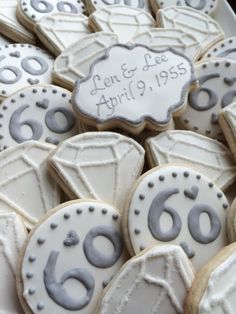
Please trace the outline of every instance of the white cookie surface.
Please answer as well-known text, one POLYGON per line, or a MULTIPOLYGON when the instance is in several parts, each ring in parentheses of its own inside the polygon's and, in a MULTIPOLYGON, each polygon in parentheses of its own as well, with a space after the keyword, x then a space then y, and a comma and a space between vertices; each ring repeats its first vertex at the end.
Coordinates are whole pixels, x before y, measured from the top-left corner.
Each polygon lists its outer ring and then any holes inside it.
POLYGON ((144 149, 136 142, 130 138, 113 132, 86 132, 88 133, 78 135, 65 141, 56 149, 54 153, 50 155, 49 162, 51 168, 62 181, 62 189, 64 185, 70 196, 78 198, 91 198, 101 200, 114 205, 118 210, 122 211, 126 197, 130 191, 134 182, 141 173, 144 162, 144 149))
POLYGON ((236 98, 236 61, 225 59, 209 59, 195 65, 196 76, 199 81, 199 88, 189 93, 188 100, 188 105, 186 111, 177 119, 183 128, 194 131, 212 138, 220 140, 224 139, 223 134, 218 122, 218 116, 221 110, 232 103, 236 98))
POLYGON ((101 129, 109 129, 112 121, 124 128, 131 124, 130 132, 140 132, 146 127, 155 130, 159 127, 167 128, 171 122, 172 116, 185 107, 185 98, 189 89, 195 82, 193 67, 192 63, 183 55, 179 54, 173 50, 156 51, 143 46, 133 46, 115 45, 106 51, 106 55, 94 62, 89 76, 78 82, 74 91, 73 102, 74 107, 78 114, 88 118, 101 129), (169 94, 169 90, 174 91, 169 94))
POLYGON ((29 141, 6 150, 0 154, 0 207, 2 211, 9 212, 15 212, 20 215, 28 228, 31 228, 46 212, 60 203, 60 193, 56 184, 49 175, 47 169, 47 159, 49 155, 55 147, 48 144, 44 144, 32 141, 29 141))
POLYGON ((201 48, 203 53, 207 50, 213 45, 224 38, 224 34, 221 28, 217 22, 209 16, 201 12, 196 10, 189 7, 175 6, 171 6, 157 11, 157 22, 161 27, 168 28, 175 28, 180 29, 192 35, 196 39, 199 44, 201 48))
POLYGON ((220 58, 224 58, 231 59, 235 61, 236 61, 236 37, 229 37, 231 38, 227 38, 219 42, 209 49, 202 57, 202 59, 213 58, 215 57, 220 58))
POLYGON ((88 19, 85 15, 81 14, 55 13, 56 14, 46 16, 39 21, 35 26, 35 31, 38 36, 45 45, 50 49, 52 53, 58 55, 67 48, 71 45, 77 41, 79 41, 90 33, 88 26, 88 19))
POLYGON ((128 261, 116 277, 109 285, 100 303, 98 314, 106 314, 117 313, 121 314, 142 313, 150 314, 155 313, 163 313, 184 314, 184 304, 187 293, 191 286, 194 278, 194 271, 186 255, 180 247, 172 245, 156 246, 128 261))
POLYGON ((94 31, 102 31, 109 32, 117 34, 120 43, 126 43, 132 40, 136 35, 156 26, 155 21, 150 13, 144 11, 139 9, 127 6, 117 5, 111 5, 96 11, 90 15, 89 20, 90 25, 94 31))
POLYGON ((139 34, 133 38, 132 43, 144 45, 156 50, 162 50, 166 49, 170 47, 187 56, 190 60, 195 61, 200 57, 201 51, 199 44, 193 36, 179 29, 169 29, 153 28, 143 33, 139 34))
POLYGON ((118 39, 117 35, 110 33, 100 32, 96 32, 98 33, 90 34, 73 44, 68 48, 63 51, 62 54, 57 57, 54 64, 53 75, 53 81, 60 83, 60 85, 66 86, 70 89, 73 89, 76 80, 86 77, 89 73, 90 67, 95 60, 103 55, 105 51, 105 49, 114 44, 118 44, 118 39))
POLYGON ((11 45, 0 46, 0 98, 4 99, 22 88, 36 84, 43 83, 51 83, 51 74, 53 66, 53 58, 45 51, 35 46, 22 44, 11 44, 11 45))
POLYGON ((66 313, 85 314, 95 313, 97 303, 101 296, 103 289, 117 272, 125 262, 127 258, 123 243, 121 232, 120 215, 112 206, 102 202, 88 201, 74 201, 62 204, 43 222, 36 227, 33 232, 25 249, 20 275, 22 282, 22 293, 24 301, 32 313, 53 313, 62 314, 66 313))
POLYGON ((31 86, 17 92, 5 100, 0 108, 0 150, 13 146, 26 141, 31 140, 50 143, 56 145, 62 141, 78 133, 77 130, 76 119, 70 102, 71 100, 71 92, 57 86, 44 84, 44 85, 31 86))
POLYGON ((218 187, 224 190, 228 188, 231 183, 235 180, 236 172, 236 164, 230 151, 226 146, 217 141, 190 131, 170 130, 162 133, 154 137, 150 138, 146 141, 147 147, 150 153, 150 162, 153 166, 162 165, 170 163, 180 163, 193 168, 204 174, 214 181, 218 187))
POLYGON ((173 244, 180 245, 184 250, 197 270, 203 266, 222 248, 227 244, 226 229, 226 219, 228 204, 226 197, 218 187, 211 182, 208 178, 196 171, 183 166, 168 165, 155 168, 145 174, 139 179, 130 196, 127 202, 126 214, 124 222, 124 226, 129 238, 125 237, 131 243, 128 243, 129 247, 136 254, 144 249, 157 244, 173 244))
POLYGON ((20 304, 18 300, 16 286, 16 268, 19 255, 27 236, 27 232, 26 229, 18 215, 11 213, 4 213, 0 212, 0 266, 1 270, 0 291, 0 314, 22 314, 22 310, 20 304))

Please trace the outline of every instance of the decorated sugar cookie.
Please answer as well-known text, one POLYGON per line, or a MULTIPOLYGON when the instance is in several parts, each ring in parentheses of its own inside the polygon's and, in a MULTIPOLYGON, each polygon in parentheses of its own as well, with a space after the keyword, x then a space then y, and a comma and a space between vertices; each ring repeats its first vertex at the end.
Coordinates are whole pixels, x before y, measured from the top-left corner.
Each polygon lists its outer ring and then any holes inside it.
POLYGON ((161 8, 165 8, 169 6, 187 6, 193 9, 198 10, 205 13, 205 14, 209 14, 211 15, 217 9, 219 0, 151 0, 152 7, 157 9, 154 11, 156 12, 158 8, 163 9, 161 8))
POLYGON ((150 138, 146 141, 147 155, 149 164, 153 167, 170 163, 181 164, 191 167, 205 174, 215 182, 217 186, 224 190, 225 190, 232 184, 235 179, 236 173, 236 164, 230 151, 226 146, 220 143, 220 142, 190 131, 171 130, 169 131, 163 132, 156 136, 150 138))
POLYGON ((94 31, 97 32, 101 31, 110 32, 117 34, 120 43, 126 43, 132 40, 136 35, 156 26, 155 20, 153 18, 151 14, 138 8, 134 8, 129 6, 117 5, 112 5, 99 9, 89 16, 89 24, 94 31))
POLYGON ((207 51, 206 52, 203 56, 202 58, 204 59, 217 57, 218 58, 224 58, 231 59, 235 61, 236 61, 236 37, 230 37, 232 38, 227 38, 217 43, 207 51))
POLYGON ((63 190, 72 198, 90 198, 102 200, 115 205, 120 212, 123 208, 127 195, 131 189, 134 182, 141 173, 144 162, 144 150, 139 144, 130 138, 113 132, 86 132, 86 133, 75 136, 65 141, 50 155, 49 162, 49 170, 54 177, 56 182, 59 182, 63 190))
POLYGON ((191 86, 196 83, 193 67, 192 63, 183 55, 179 54, 173 50, 156 51, 140 45, 133 46, 115 45, 106 51, 104 56, 96 60, 90 70, 89 76, 77 82, 73 98, 73 105, 79 116, 89 124, 97 126, 97 128, 103 130, 118 127, 123 128, 135 134, 139 133, 145 128, 153 130, 168 128, 172 120, 172 115, 177 115, 185 106, 185 98, 191 86), (170 95, 169 90, 173 91, 170 95))
POLYGON ((10 212, 14 212, 20 215, 27 227, 31 228, 46 212, 60 203, 60 193, 56 183, 50 177, 47 170, 47 159, 49 155, 55 147, 52 145, 31 141, 29 141, 3 151, 0 155, 0 211, 10 212))
POLYGON ((222 140, 224 137, 218 121, 220 111, 232 103, 236 96, 236 61, 225 59, 210 59, 195 65, 195 70, 199 83, 199 87, 191 92, 188 97, 188 105, 186 111, 177 119, 183 128, 188 129, 215 139, 222 140))
POLYGON ((191 314, 220 314, 224 313, 231 314, 235 314, 236 298, 236 285, 235 281, 236 265, 236 244, 234 243, 224 248, 197 274, 194 282, 187 299, 186 308, 186 313, 191 314))
POLYGON ((74 43, 78 41, 87 36, 90 32, 88 28, 88 19, 85 15, 81 14, 61 13, 56 13, 52 15, 48 15, 43 18, 36 24, 34 29, 37 35, 40 39, 45 45, 53 54, 58 55, 67 48, 74 43))
POLYGON ((55 0, 19 0, 17 10, 17 15, 22 24, 27 28, 31 29, 38 21, 46 16, 53 14, 53 13, 64 12, 75 14, 83 13, 86 11, 85 4, 80 0, 71 0, 67 1, 55 0))
POLYGON ((197 270, 207 263, 217 252, 227 244, 226 229, 226 220, 228 205, 227 199, 220 189, 207 177, 192 169, 181 165, 165 165, 167 166, 157 167, 151 170, 140 177, 127 200, 124 218, 124 225, 125 237, 129 250, 132 254, 136 254, 144 249, 156 244, 176 244, 182 247, 197 270))
POLYGON ((183 30, 192 35, 198 42, 201 48, 203 53, 209 49, 213 45, 219 41, 224 39, 224 34, 221 28, 217 22, 209 16, 200 11, 195 10, 190 7, 174 6, 170 6, 160 10, 157 13, 157 22, 160 27, 169 28, 174 28, 183 30))
POLYGON ((5 314, 22 314, 22 310, 18 299, 16 287, 16 267, 20 252, 26 239, 27 233, 26 229, 18 215, 11 213, 4 213, 0 212, 0 266, 1 270, 0 291, 0 313, 5 314))
POLYGON ((41 83, 46 83, 46 84, 51 82, 51 75, 53 64, 53 59, 48 53, 41 49, 35 46, 22 44, 12 44, 10 45, 0 46, 0 100, 8 97, 18 90, 25 87, 41 83))
POLYGON ((139 34, 133 38, 132 43, 140 44, 148 46, 150 48, 157 50, 162 50, 166 49, 170 47, 187 56, 190 60, 195 61, 199 58, 201 53, 201 49, 196 39, 190 34, 183 31, 179 29, 169 29, 153 28, 143 33, 139 34))
POLYGON ((172 245, 167 245, 163 246, 157 246, 145 251, 144 253, 139 254, 127 262, 108 286, 101 300, 98 313, 103 314, 120 313, 118 314, 144 313, 148 314, 157 313, 184 313, 184 304, 187 293, 191 286, 194 278, 194 270, 185 253, 180 247, 172 245))
POLYGON ((86 77, 89 73, 90 67, 97 58, 101 57, 104 53, 105 49, 114 44, 118 44, 118 36, 112 33, 98 32, 97 33, 91 34, 84 37, 63 51, 61 55, 59 55, 55 61, 54 65, 53 74, 53 80, 55 83, 65 87, 73 91, 74 85, 76 80, 86 77))
POLYGON ((70 101, 71 97, 71 93, 63 88, 57 86, 44 84, 46 85, 40 85, 28 87, 17 92, 3 102, 0 108, 0 149, 2 150, 10 146, 14 146, 20 143, 30 140, 35 140, 50 143, 56 145, 65 139, 77 134, 77 130, 76 119, 74 115, 70 101))
POLYGON ((54 209, 45 220, 38 224, 31 234, 25 247, 21 264, 18 274, 18 292, 21 302, 26 313, 52 313, 65 314, 63 313, 88 314, 95 313, 96 307, 104 288, 125 262, 127 258, 122 238, 121 232, 120 215, 111 205, 101 202, 85 200, 81 201, 77 200, 63 204, 54 209))
POLYGON ((34 44, 36 40, 35 36, 30 32, 23 27, 22 25, 18 20, 16 14, 16 10, 18 1, 16 0, 1 0, 0 3, 0 33, 10 38, 15 42, 19 42, 28 43, 34 44))

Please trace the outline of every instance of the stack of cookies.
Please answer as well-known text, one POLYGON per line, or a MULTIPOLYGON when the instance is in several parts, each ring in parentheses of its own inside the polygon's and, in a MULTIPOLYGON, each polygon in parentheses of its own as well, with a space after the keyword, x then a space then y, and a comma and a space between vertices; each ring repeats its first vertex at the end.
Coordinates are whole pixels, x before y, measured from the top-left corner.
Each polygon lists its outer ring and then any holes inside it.
POLYGON ((0 276, 0 314, 234 314, 236 305, 236 61, 235 17, 226 0, 91 0, 0 0, 0 276))

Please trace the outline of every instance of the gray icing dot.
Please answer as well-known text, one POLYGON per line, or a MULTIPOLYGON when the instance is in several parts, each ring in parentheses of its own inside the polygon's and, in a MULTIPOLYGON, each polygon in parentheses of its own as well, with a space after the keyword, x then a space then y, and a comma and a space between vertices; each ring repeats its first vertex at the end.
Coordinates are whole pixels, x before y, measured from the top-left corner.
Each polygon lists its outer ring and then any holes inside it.
POLYGON ((90 230, 91 231, 87 234, 83 244, 83 247, 85 255, 89 262, 94 266, 100 268, 107 268, 113 266, 121 256, 123 248, 123 244, 122 239, 120 234, 114 227, 110 226, 97 226, 90 230), (113 253, 109 256, 98 251, 95 247, 93 241, 97 236, 107 238, 113 245, 114 249, 113 253))
POLYGON ((38 303, 37 305, 37 309, 40 311, 44 309, 44 307, 45 307, 43 303, 38 303))
POLYGON ((158 193, 153 200, 149 209, 148 218, 148 226, 150 231, 155 239, 166 242, 173 240, 177 237, 181 230, 182 224, 180 217, 174 209, 170 207, 165 205, 165 202, 172 196, 179 193, 179 189, 175 188, 168 188, 158 193), (172 227, 169 231, 163 232, 160 225, 161 216, 164 212, 169 214, 173 221, 172 227))
POLYGON ((194 239, 198 242, 202 244, 208 244, 216 240, 221 230, 221 224, 219 218, 213 208, 205 204, 196 204, 190 211, 188 217, 188 224, 190 233, 194 239), (209 218, 211 226, 211 231, 207 234, 203 234, 200 225, 200 217, 203 213, 207 214, 209 218))
POLYGON ((193 0, 185 0, 186 5, 191 7, 197 10, 203 10, 205 7, 207 3, 206 4, 206 0, 200 0, 197 2, 199 3, 194 5, 192 4, 193 0))
POLYGON ((34 274, 30 272, 27 272, 26 275, 27 279, 32 279, 34 276, 34 274))
POLYGON ((56 229, 58 226, 59 225, 55 223, 51 223, 50 227, 52 228, 50 229, 56 229))
POLYGON ((89 210, 90 212, 94 212, 95 211, 95 207, 93 206, 89 206, 89 210))
POLYGON ((192 199, 190 200, 194 200, 196 199, 198 195, 199 189, 197 186, 192 186, 191 189, 186 189, 184 190, 184 194, 186 197, 192 199))
POLYGON ((72 311, 80 310, 89 304, 94 292, 95 282, 93 276, 86 269, 82 268, 75 268, 68 271, 63 274, 59 281, 57 281, 55 273, 56 264, 59 256, 59 252, 53 250, 50 254, 46 266, 44 270, 44 284, 47 292, 50 298, 57 304, 65 309, 72 311), (78 298, 79 297, 74 298, 69 295, 63 285, 68 279, 73 279, 79 281, 85 288, 87 292, 85 296, 78 298))
POLYGON ((139 215, 140 214, 140 210, 136 209, 134 211, 135 215, 139 215))
POLYGON ((0 83, 7 84, 5 85, 12 84, 13 84, 17 82, 21 79, 22 75, 22 72, 17 67, 11 66, 3 66, 0 70, 0 83), (13 78, 6 78, 3 74, 4 71, 9 71, 14 74, 15 77, 13 78))
POLYGON ((107 209, 102 209, 102 214, 105 214, 103 215, 107 214, 107 209))
POLYGON ((217 56, 223 58, 229 57, 229 55, 236 52, 236 48, 230 48, 232 49, 228 49, 218 54, 217 56))
POLYGON ((28 73, 35 76, 41 75, 47 72, 49 68, 48 64, 43 58, 36 56, 30 56, 25 58, 21 61, 21 65, 24 70, 28 73), (33 60, 37 62, 40 66, 42 68, 38 69, 34 69, 30 64, 30 61, 33 60))
POLYGON ((222 103, 221 104, 222 108, 224 108, 233 102, 235 97, 236 97, 236 90, 232 90, 234 91, 228 91, 230 92, 226 93, 222 99, 222 103))
POLYGON ((135 229, 134 232, 137 236, 138 235, 142 232, 138 229, 135 229))
POLYGON ((36 257, 34 256, 29 256, 29 259, 28 259, 30 263, 32 263, 36 261, 36 257))
POLYGON ((38 79, 34 79, 30 78, 26 81, 31 85, 34 85, 39 83, 40 81, 38 79))
POLYGON ((41 238, 38 238, 37 242, 40 246, 41 245, 45 243, 45 239, 40 237, 41 238))
POLYGON ((78 245, 80 240, 78 234, 77 235, 76 231, 72 230, 70 231, 69 231, 67 235, 65 241, 64 239, 63 243, 66 247, 70 247, 78 245))
POLYGON ((68 12, 73 13, 79 13, 76 7, 71 3, 67 1, 60 1, 57 5, 58 11, 63 12, 67 12, 66 7, 69 7, 70 9, 70 11, 68 12))
POLYGON ((78 208, 76 211, 76 213, 80 215, 83 211, 82 209, 78 208))
POLYGON ((9 53, 9 56, 19 58, 21 57, 21 55, 19 51, 17 51, 9 53))
POLYGON ((42 101, 38 101, 36 102, 36 106, 43 109, 47 109, 49 105, 49 100, 47 99, 43 99, 42 101))
POLYGON ((28 290, 28 294, 31 295, 35 294, 35 291, 37 291, 33 288, 29 288, 28 290))
POLYGON ((180 245, 188 257, 190 259, 194 257, 195 255, 195 251, 191 249, 187 243, 185 242, 181 242, 180 245))
POLYGON ((66 219, 66 220, 70 218, 70 214, 66 213, 64 215, 64 219, 66 219))
POLYGON ((60 134, 69 132, 74 127, 75 123, 75 118, 73 113, 67 109, 65 108, 57 107, 48 111, 46 116, 45 118, 45 122, 49 130, 53 131, 52 132, 60 134), (62 126, 61 124, 56 121, 56 114, 58 113, 62 114, 65 118, 67 122, 65 126, 62 126))

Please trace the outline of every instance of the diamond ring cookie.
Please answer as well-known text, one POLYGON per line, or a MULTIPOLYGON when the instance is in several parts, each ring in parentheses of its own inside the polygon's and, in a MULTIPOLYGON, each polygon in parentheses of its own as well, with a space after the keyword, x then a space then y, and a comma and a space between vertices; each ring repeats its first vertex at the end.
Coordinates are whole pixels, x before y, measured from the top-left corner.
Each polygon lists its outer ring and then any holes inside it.
POLYGON ((140 176, 144 162, 144 148, 131 138, 112 132, 86 132, 86 133, 75 136, 64 141, 49 157, 49 171, 60 185, 63 190, 72 198, 91 198, 101 200, 114 205, 120 211, 122 211, 126 197, 130 191, 134 182, 140 176))
POLYGON ((159 27, 168 28, 175 28, 180 29, 192 35, 198 42, 201 48, 203 53, 208 50, 211 46, 220 41, 224 39, 224 34, 221 28, 217 22, 208 15, 196 10, 189 7, 176 6, 172 6, 164 9, 159 10, 157 13, 157 23, 159 27))
POLYGON ((199 134, 195 132, 178 130, 169 130, 161 133, 155 137, 151 137, 146 140, 146 145, 147 158, 151 167, 153 167, 170 163, 179 164, 183 164, 207 175, 220 189, 225 190, 235 181, 236 171, 236 165, 231 152, 227 147, 218 141, 199 134))
POLYGON ((114 45, 106 51, 105 55, 99 59, 97 59, 91 67, 89 76, 77 82, 73 96, 72 103, 82 122, 96 126, 100 130, 106 130, 116 127, 125 129, 133 134, 139 134, 145 128, 155 131, 160 130, 167 129, 171 123, 173 116, 179 115, 181 111, 185 108, 185 100, 190 88, 196 83, 193 66, 189 59, 173 50, 156 51, 140 45, 129 46, 121 45, 114 45), (172 89, 172 93, 168 92, 172 89))
POLYGON ((61 13, 56 13, 52 15, 48 15, 43 18, 35 25, 34 29, 38 37, 51 52, 53 55, 58 55, 71 45, 77 41, 79 41, 90 33, 88 26, 88 19, 85 15, 81 14, 61 13))
POLYGON ((202 59, 213 58, 217 57, 218 58, 224 58, 231 59, 235 61, 236 61, 236 37, 229 37, 231 38, 227 38, 219 42, 209 49, 202 57, 202 59))
POLYGON ((153 245, 162 244, 171 244, 180 245, 188 256, 196 269, 198 270, 223 247, 227 244, 226 229, 226 220, 228 205, 227 199, 220 189, 205 176, 190 168, 179 165, 168 165, 157 167, 144 174, 137 182, 127 200, 123 218, 123 228, 128 249, 133 255, 153 245))
POLYGON ((127 257, 123 243, 121 232, 120 214, 110 205, 105 203, 88 200, 81 201, 77 200, 63 204, 57 207, 32 231, 22 254, 22 260, 19 266, 17 286, 19 298, 26 313, 50 313, 65 314, 63 313, 88 314, 95 313, 96 307, 102 293, 103 289, 126 261, 127 257))
POLYGON ((126 43, 132 40, 132 38, 138 34, 143 32, 151 28, 156 27, 156 23, 151 14, 147 12, 140 9, 134 8, 129 6, 115 5, 111 5, 96 11, 89 16, 89 24, 92 29, 96 32, 102 31, 109 32, 117 34, 120 43, 126 43))
POLYGON ((236 244, 234 243, 224 248, 197 274, 194 282, 187 299, 186 306, 186 313, 191 314, 219 314, 224 313, 231 314, 235 314, 236 298, 236 285, 235 281, 236 263, 236 244))
POLYGON ((18 90, 25 87, 41 83, 45 83, 46 84, 51 83, 51 74, 53 66, 53 58, 45 51, 35 46, 22 44, 11 44, 11 45, 0 46, 0 100, 8 97, 18 90))
POLYGON ((54 83, 62 86, 69 89, 69 90, 73 90, 76 80, 86 77, 89 73, 90 67, 97 58, 101 57, 104 53, 106 48, 113 45, 118 43, 118 37, 115 33, 97 32, 98 33, 91 34, 81 39, 63 51, 62 54, 57 57, 54 64, 53 75, 52 73, 54 83))
POLYGON ((179 29, 169 29, 153 28, 143 33, 139 34, 132 39, 132 43, 144 45, 156 50, 162 50, 166 49, 170 47, 187 56, 190 60, 194 61, 198 60, 201 54, 201 48, 199 44, 195 38, 190 34, 183 31, 179 29))
POLYGON ((0 293, 0 313, 5 314, 22 314, 22 310, 18 299, 16 287, 16 273, 17 263, 19 255, 27 236, 27 232, 25 227, 19 216, 14 213, 6 213, 0 212, 0 260, 1 270, 0 293))
POLYGON ((3 102, 0 108, 0 149, 2 150, 10 146, 14 146, 20 143, 30 140, 35 140, 50 143, 56 145, 62 141, 76 134, 77 134, 77 128, 76 119, 70 102, 71 98, 71 93, 63 88, 57 86, 44 84, 46 85, 41 85, 31 86, 17 92, 3 102))
POLYGON ((65 12, 74 14, 83 13, 86 11, 85 4, 80 0, 70 0, 66 1, 56 0, 19 0, 17 8, 17 16, 22 24, 28 29, 31 30, 38 21, 42 18, 51 14, 61 12, 65 12))
POLYGON ((55 148, 55 146, 41 143, 33 141, 29 141, 3 151, 0 155, 0 205, 1 211, 10 212, 14 212, 20 215, 27 227, 31 228, 46 212, 60 203, 60 192, 57 185, 50 176, 47 170, 47 159, 49 155, 55 148))
POLYGON ((236 70, 236 61, 225 59, 208 59, 203 62, 195 63, 195 69, 199 84, 199 88, 193 91, 191 91, 188 97, 188 106, 184 113, 178 118, 178 122, 182 128, 194 131, 212 138, 220 140, 224 140, 224 137, 218 121, 220 111, 233 102, 236 96, 236 78, 235 74, 236 70))
POLYGON ((186 296, 192 284, 194 277, 194 270, 185 253, 180 247, 172 245, 166 245, 164 246, 156 246, 139 254, 127 262, 118 273, 108 286, 100 303, 98 313, 103 314, 120 313, 118 314, 133 313, 143 313, 147 314, 160 313, 184 314, 184 304, 186 296))

